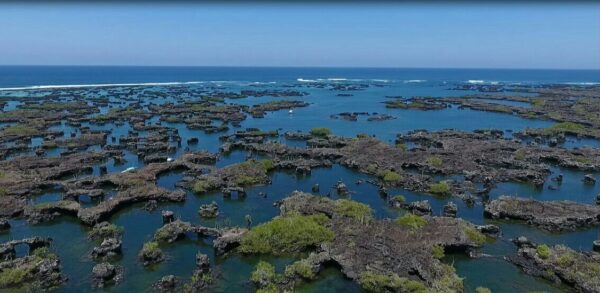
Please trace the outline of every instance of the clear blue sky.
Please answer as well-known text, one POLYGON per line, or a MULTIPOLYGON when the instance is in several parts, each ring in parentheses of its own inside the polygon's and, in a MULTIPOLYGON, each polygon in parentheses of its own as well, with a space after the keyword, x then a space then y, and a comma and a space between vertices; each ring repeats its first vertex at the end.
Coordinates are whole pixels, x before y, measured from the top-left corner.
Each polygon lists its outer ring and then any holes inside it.
POLYGON ((448 4, 438 5, 402 4, 351 5, 347 3, 286 5, 274 3, 213 5, 148 3, 144 4, 95 4, 81 5, 60 3, 24 5, 5 3, 0 5, 0 64, 55 65, 133 65, 324 66, 391 67, 474 67, 497 68, 600 68, 600 3, 558 4, 448 4))

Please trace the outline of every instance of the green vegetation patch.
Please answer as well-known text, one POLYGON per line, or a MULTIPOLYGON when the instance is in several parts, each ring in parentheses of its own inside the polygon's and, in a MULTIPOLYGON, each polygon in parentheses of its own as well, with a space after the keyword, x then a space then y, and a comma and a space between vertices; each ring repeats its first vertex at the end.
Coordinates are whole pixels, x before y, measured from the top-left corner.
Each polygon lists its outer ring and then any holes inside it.
POLYGON ((465 225, 463 229, 464 232, 469 239, 478 245, 483 245, 486 241, 487 240, 486 236, 474 227, 467 225, 465 225))
POLYGON ((550 255, 551 252, 549 246, 545 244, 541 244, 536 247, 536 251, 539 257, 543 259, 548 259, 550 255))
POLYGON ((354 201, 345 199, 340 199, 335 201, 336 207, 336 212, 341 215, 347 217, 353 218, 362 222, 369 222, 373 218, 373 214, 372 210, 368 205, 354 201))
POLYGON ((194 184, 192 188, 192 190, 196 193, 204 193, 213 190, 219 186, 214 182, 215 181, 208 178, 199 178, 194 184))
POLYGON ((393 196, 390 201, 393 203, 405 203, 406 201, 406 197, 403 195, 395 195, 397 196, 393 196))
POLYGON ((319 127, 317 128, 313 128, 310 130, 310 134, 314 136, 323 137, 325 137, 331 134, 332 133, 330 129, 328 128, 323 127, 319 127))
POLYGON ((270 221, 259 225, 247 232, 241 242, 239 250, 243 253, 249 253, 278 254, 298 252, 317 245, 321 243, 331 241, 334 237, 334 233, 324 225, 330 220, 325 215, 321 214, 307 216, 299 215, 293 215, 282 217, 277 217, 270 221))
POLYGON ((121 236, 124 230, 124 228, 113 224, 109 224, 105 225, 99 225, 95 226, 92 230, 88 232, 88 238, 93 239, 100 239, 110 237, 116 237, 121 236))
POLYGON ((442 259, 445 255, 445 251, 443 246, 438 244, 436 244, 432 246, 432 253, 434 257, 438 259, 442 259))
POLYGON ((257 283, 270 283, 274 282, 277 276, 276 272, 275 271, 275 267, 271 264, 267 262, 263 261, 260 261, 257 265, 255 269, 252 273, 250 278, 252 282, 257 283))
POLYGON ((311 280, 315 279, 316 275, 311 264, 306 260, 299 260, 301 261, 297 261, 290 265, 286 267, 285 272, 285 276, 291 278, 296 277, 294 276, 299 276, 304 279, 311 280))
POLYGON ((39 134, 39 131, 35 128, 26 125, 18 124, 16 125, 9 126, 3 129, 2 130, 2 135, 11 136, 11 135, 16 136, 30 136, 39 134))
POLYGON ((159 243, 155 241, 151 241, 144 244, 140 254, 149 254, 160 253, 161 251, 160 246, 159 248, 159 243))
POLYGON ((5 288, 17 287, 32 281, 35 276, 38 269, 37 266, 40 262, 47 259, 52 260, 56 260, 57 256, 49 251, 48 247, 41 247, 32 251, 30 255, 25 257, 25 262, 21 263, 18 267, 9 267, 3 268, 0 272, 0 289, 5 288))
POLYGON ((445 181, 440 181, 440 182, 432 184, 429 187, 429 192, 436 195, 440 195, 447 196, 451 194, 451 189, 449 184, 445 181))
POLYGON ((438 156, 431 156, 426 159, 428 165, 438 168, 441 168, 443 165, 443 160, 438 156))
POLYGON ((400 225, 411 229, 412 230, 417 230, 423 227, 427 224, 427 220, 420 216, 410 213, 408 213, 404 215, 403 216, 396 219, 396 223, 400 225))
POLYGON ((477 287, 475 291, 477 293, 491 293, 493 292, 489 289, 484 287, 477 287))

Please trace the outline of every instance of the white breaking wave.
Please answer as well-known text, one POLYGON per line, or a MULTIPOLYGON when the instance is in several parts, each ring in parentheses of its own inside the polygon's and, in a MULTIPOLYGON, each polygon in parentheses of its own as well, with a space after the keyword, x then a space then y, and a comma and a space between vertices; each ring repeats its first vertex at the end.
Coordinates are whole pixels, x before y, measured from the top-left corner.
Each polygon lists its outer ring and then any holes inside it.
POLYGON ((477 80, 468 80, 467 83, 474 84, 487 84, 496 85, 500 83, 499 81, 493 81, 477 80))
POLYGON ((419 83, 426 82, 426 80, 423 80, 416 79, 412 80, 405 80, 402 82, 407 83, 419 83))
POLYGON ((34 90, 55 89, 82 88, 111 87, 136 86, 169 86, 182 85, 205 84, 207 83, 220 85, 221 84, 257 85, 262 84, 274 84, 278 83, 274 81, 264 82, 238 81, 190 81, 186 82, 158 82, 136 83, 121 83, 99 84, 79 84, 57 85, 40 85, 20 87, 12 87, 0 88, 0 91, 34 90))
POLYGON ((318 82, 317 80, 313 80, 309 79, 298 78, 297 81, 300 82, 318 82))
POLYGON ((357 79, 337 78, 323 78, 311 79, 297 78, 296 81, 299 82, 313 83, 332 82, 340 81, 357 82, 363 82, 367 81, 374 82, 382 82, 386 83, 391 81, 390 80, 384 79, 357 79))
POLYGON ((564 84, 575 85, 599 85, 600 83, 600 82, 567 82, 564 84))
POLYGON ((468 80, 467 83, 476 84, 481 84, 486 82, 483 80, 468 80))
POLYGON ((30 90, 45 89, 50 89, 73 88, 81 88, 104 87, 108 87, 131 86, 151 86, 180 85, 195 84, 199 84, 206 83, 203 81, 192 81, 188 82, 166 82, 144 83, 126 83, 104 84, 83 84, 61 85, 42 85, 22 87, 16 87, 0 88, 0 91, 30 90))

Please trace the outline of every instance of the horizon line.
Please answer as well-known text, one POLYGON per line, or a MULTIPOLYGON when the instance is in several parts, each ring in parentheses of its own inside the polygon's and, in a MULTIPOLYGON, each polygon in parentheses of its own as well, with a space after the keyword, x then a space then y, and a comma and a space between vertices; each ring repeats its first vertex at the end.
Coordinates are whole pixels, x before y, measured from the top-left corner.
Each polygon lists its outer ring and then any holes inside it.
POLYGON ((575 71, 579 70, 594 71, 600 71, 600 67, 596 68, 553 68, 539 67, 535 68, 515 67, 426 67, 413 67, 409 66, 405 67, 379 66, 317 66, 279 65, 136 65, 114 64, 66 64, 62 65, 58 64, 0 64, 0 67, 120 67, 173 68, 301 68, 344 69, 439 69, 443 70, 452 69, 476 70, 474 69, 485 70, 556 70, 575 71))

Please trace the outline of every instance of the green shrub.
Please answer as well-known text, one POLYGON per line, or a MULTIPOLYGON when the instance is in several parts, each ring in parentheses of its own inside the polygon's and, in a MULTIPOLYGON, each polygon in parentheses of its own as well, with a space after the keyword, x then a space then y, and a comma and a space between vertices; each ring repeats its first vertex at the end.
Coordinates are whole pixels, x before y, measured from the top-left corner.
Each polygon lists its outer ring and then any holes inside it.
POLYGON ((431 156, 427 158, 427 163, 432 166, 435 167, 439 168, 443 166, 443 162, 441 158, 437 156, 431 156))
POLYGON ((406 197, 402 195, 396 195, 391 198, 391 202, 396 203, 402 203, 406 202, 406 197))
POLYGON ((210 180, 204 178, 200 178, 194 183, 193 188, 192 188, 194 192, 199 193, 204 193, 213 190, 215 187, 210 180))
POLYGON ((464 226, 463 230, 467 237, 476 244, 479 245, 483 245, 486 241, 487 239, 485 235, 475 228, 470 226, 464 226))
POLYGON ((312 266, 308 261, 304 260, 300 260, 286 267, 285 272, 285 276, 291 278, 295 276, 299 276, 303 278, 308 280, 312 280, 316 278, 316 274, 313 270, 312 266))
POLYGON ((541 244, 536 247, 536 251, 539 257, 543 259, 547 259, 550 255, 550 247, 545 244, 541 244))
POLYGON ((423 283, 405 278, 400 277, 396 274, 387 275, 372 273, 374 272, 365 272, 360 274, 358 282, 363 289, 368 292, 416 292, 423 293, 427 292, 427 289, 423 283))
POLYGON ((402 176, 396 172, 389 170, 384 172, 382 177, 385 182, 397 182, 401 180, 402 180, 402 176))
POLYGON ((407 148, 406 144, 402 143, 398 143, 397 142, 396 147, 404 151, 408 150, 407 149, 407 148))
POLYGON ((268 159, 265 159, 257 161, 260 162, 265 170, 267 172, 273 169, 274 169, 274 164, 272 160, 268 159))
POLYGON ((520 150, 515 151, 514 155, 514 159, 520 161, 521 161, 525 160, 526 156, 525 150, 519 149, 520 150))
POLYGON ((442 245, 436 244, 432 246, 432 253, 435 258, 440 259, 444 257, 445 253, 444 248, 442 245))
POLYGON ((369 222, 372 218, 372 209, 368 205, 354 201, 345 199, 336 200, 336 212, 341 215, 346 217, 350 217, 363 222, 369 222))
POLYGON ((443 181, 429 185, 429 192, 433 194, 446 196, 451 194, 451 190, 449 185, 446 181, 443 181))
POLYGON ((324 242, 330 241, 334 238, 334 233, 323 225, 330 220, 322 214, 308 216, 296 215, 275 218, 268 222, 258 225, 244 235, 240 245, 240 251, 243 253, 266 253, 278 254, 302 251, 309 247, 317 245, 324 242))
POLYGON ((489 289, 484 287, 477 287, 475 291, 477 293, 491 293, 493 292, 489 289))
POLYGON ((314 136, 323 137, 325 137, 331 134, 331 130, 328 128, 321 127, 319 128, 313 128, 310 130, 310 134, 314 136))
POLYGON ((559 266, 565 268, 570 267, 575 264, 575 257, 573 253, 569 252, 564 252, 566 253, 563 253, 557 257, 556 262, 559 266))
POLYGON ((0 271, 0 288, 4 288, 20 284, 26 281, 29 276, 29 271, 24 269, 16 268, 8 268, 0 271))
POLYGON ((50 251, 48 247, 40 247, 36 249, 30 254, 39 259, 57 259, 57 256, 50 251))
POLYGON ((562 122, 553 125, 547 128, 546 127, 546 132, 561 132, 565 131, 570 132, 577 132, 582 131, 586 128, 582 125, 577 123, 571 122, 562 122))
POLYGON ((120 236, 123 232, 124 231, 123 227, 120 227, 113 224, 110 224, 106 225, 101 225, 95 226, 92 230, 88 232, 88 238, 93 239, 100 239, 110 237, 115 237, 120 236))
POLYGON ((158 252, 161 252, 158 242, 154 241, 151 241, 144 244, 142 250, 140 251, 140 255, 151 254, 158 252))
POLYGON ((413 230, 415 230, 419 229, 423 227, 427 224, 427 220, 417 215, 410 213, 408 213, 403 216, 396 219, 396 223, 402 226, 407 227, 413 230))
POLYGON ((274 281, 276 277, 275 268, 274 266, 269 263, 264 261, 260 261, 251 275, 251 281, 255 283, 270 283, 274 281))
POLYGON ((260 179, 258 178, 246 175, 240 175, 236 177, 233 180, 236 185, 241 186, 245 186, 254 185, 260 183, 260 179))

